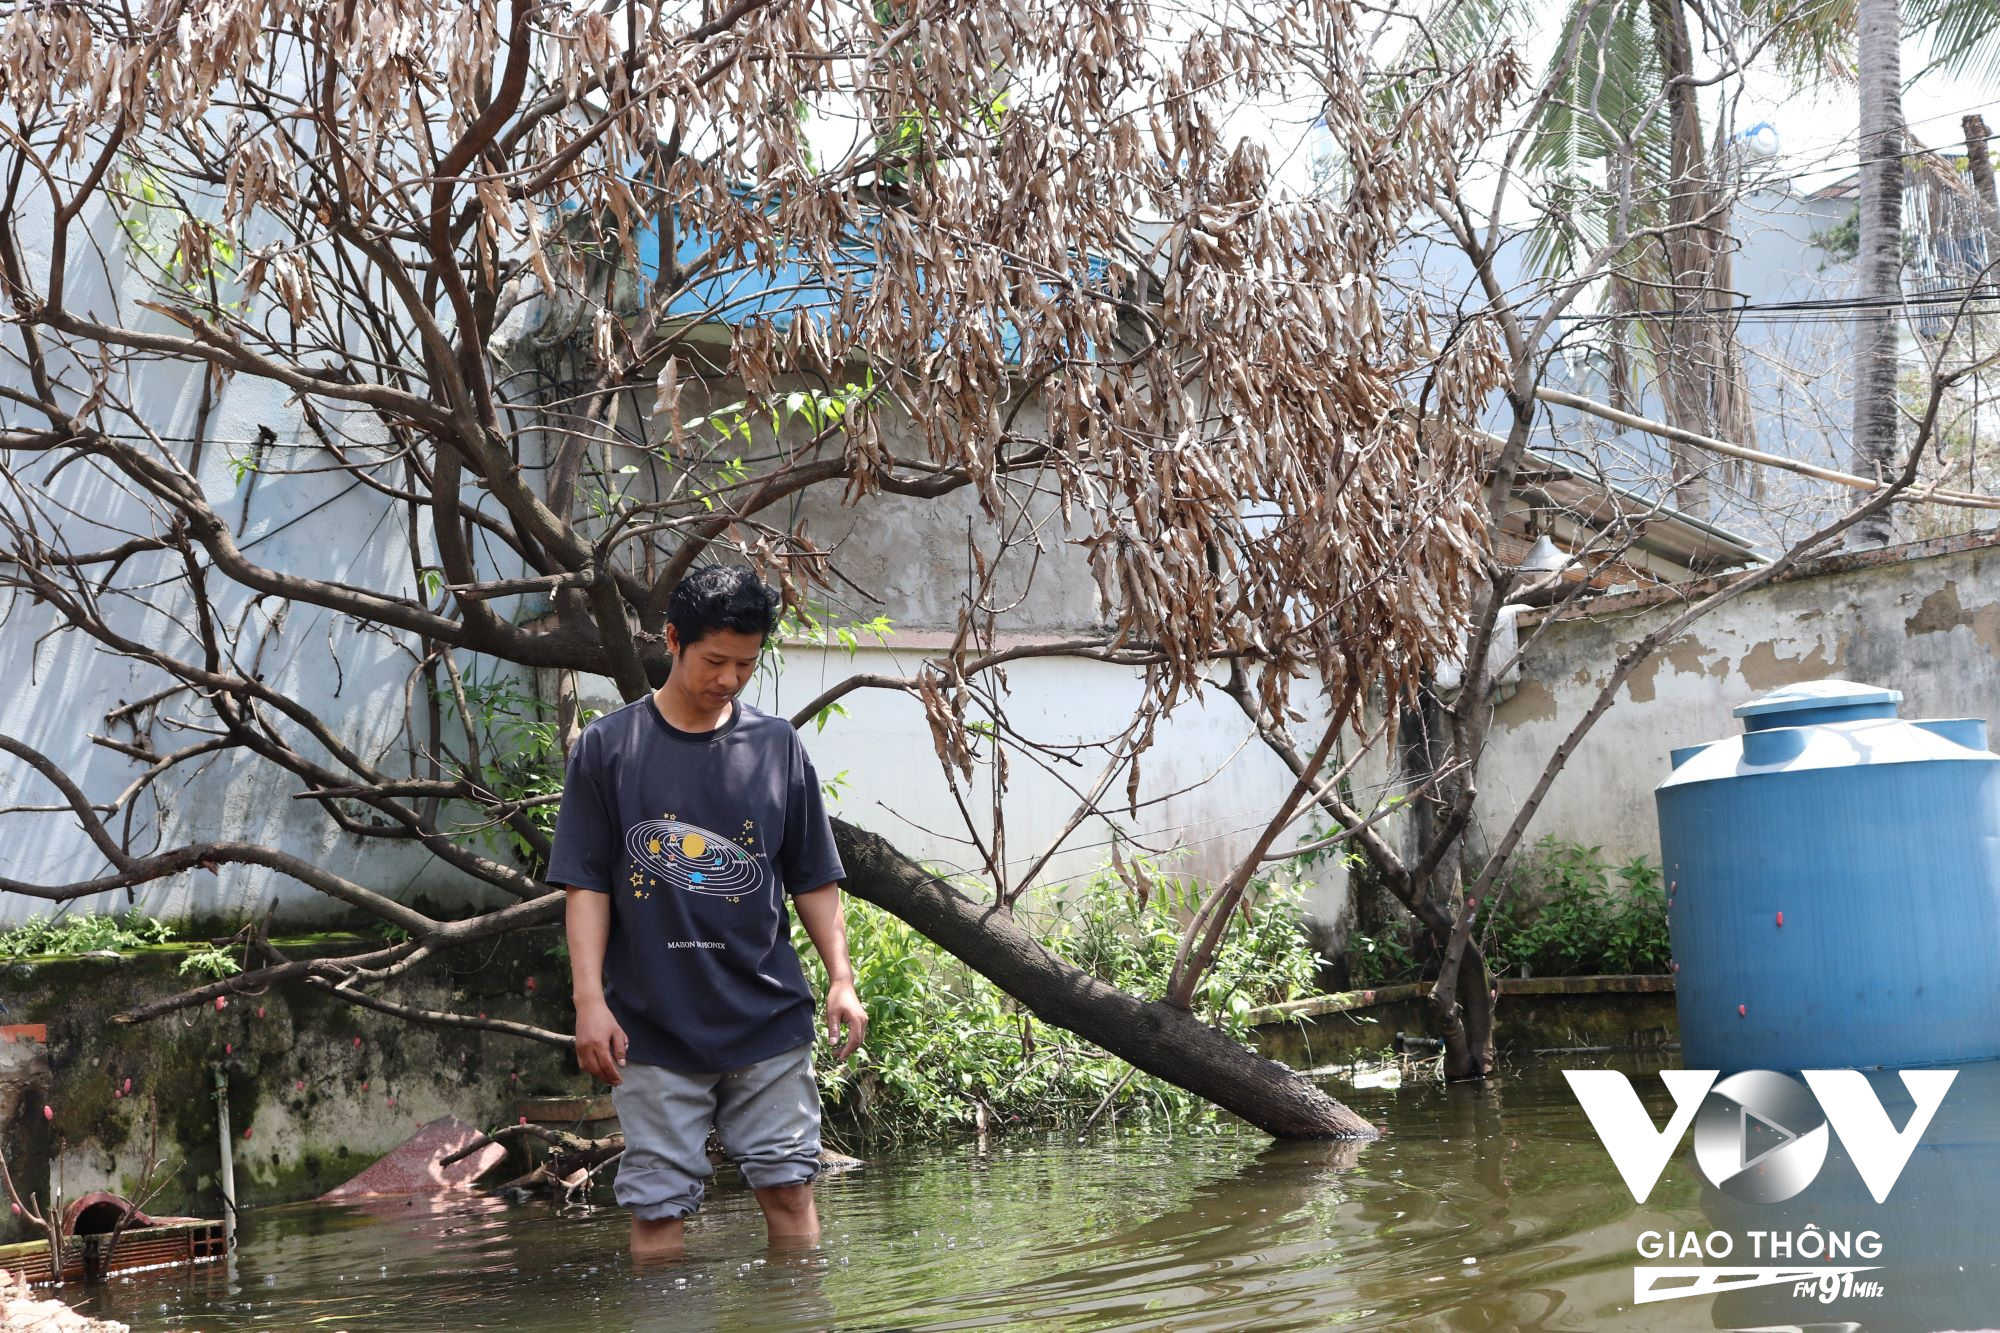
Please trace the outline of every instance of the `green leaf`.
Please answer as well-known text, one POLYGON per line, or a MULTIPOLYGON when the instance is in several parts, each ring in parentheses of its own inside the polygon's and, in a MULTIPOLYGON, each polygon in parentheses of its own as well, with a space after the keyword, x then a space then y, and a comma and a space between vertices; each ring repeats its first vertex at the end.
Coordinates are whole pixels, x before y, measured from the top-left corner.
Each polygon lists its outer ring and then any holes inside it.
POLYGON ((210 946, 190 952, 179 965, 178 972, 181 976, 193 973, 204 975, 217 979, 239 973, 242 969, 240 963, 224 949, 210 946))

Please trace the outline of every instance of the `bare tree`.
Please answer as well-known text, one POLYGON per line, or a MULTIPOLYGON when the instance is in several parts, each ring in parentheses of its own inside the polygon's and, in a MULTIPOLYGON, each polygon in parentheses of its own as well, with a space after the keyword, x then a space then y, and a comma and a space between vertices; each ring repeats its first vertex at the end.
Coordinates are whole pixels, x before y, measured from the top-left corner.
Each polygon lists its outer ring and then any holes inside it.
POLYGON ((388 1001, 379 986, 465 943, 555 919, 560 898, 541 880, 553 795, 522 780, 521 747, 491 716, 492 692, 536 670, 603 674, 636 699, 664 673, 663 613, 678 579, 699 560, 745 558, 771 574, 799 623, 825 623, 852 581, 807 521, 833 504, 935 503, 974 516, 955 640, 912 672, 845 683, 904 694, 926 719, 986 873, 984 898, 935 878, 880 837, 840 827, 849 890, 907 919, 1044 1017, 1283 1136, 1368 1135, 1371 1128, 1304 1079, 1241 1048, 1191 1011, 1196 984, 1275 839, 1335 781, 1323 771, 1367 695, 1406 697, 1482 606, 1485 449, 1473 419, 1508 370, 1500 310, 1435 333, 1427 311, 1390 304, 1375 278, 1423 201, 1447 192, 1505 109, 1521 71, 1510 55, 1435 70, 1385 110, 1359 5, 1323 0, 1274 14, 1247 3, 1203 15, 1123 7, 772 3, 652 10, 633 5, 187 0, 137 12, 116 3, 14 3, 0 22, 7 144, 0 249, 12 373, 0 450, 10 628, 125 660, 139 683, 89 734, 130 776, 108 796, 18 737, 0 745, 55 795, 11 817, 77 822, 105 865, 66 883, 0 879, 0 890, 63 902, 235 865, 290 878, 394 929, 397 938, 337 958, 290 959, 259 937, 251 971, 144 1007, 145 1019, 242 987, 290 981, 386 1012, 566 1043, 562 1034, 388 1001), (1320 697, 1290 795, 1195 916, 1165 996, 1130 996, 1058 960, 1012 910, 1033 876, 1009 876, 1004 814, 1009 762, 1076 763, 1007 721, 1006 667, 1030 655, 1090 658, 1136 671, 1145 691, 1064 835, 1130 788, 1158 721, 1228 668, 1234 692, 1281 719, 1300 681, 1320 697), (242 764, 354 845, 419 850, 500 905, 440 911, 267 839, 184 833, 162 794, 206 769, 242 764), (1332 195, 1288 194, 1258 143, 1224 136, 1231 110, 1305 90, 1322 100, 1344 173, 1332 195), (999 646, 1010 598, 1053 568, 1098 580, 1103 630, 1030 650, 999 646), (401 715, 321 708, 275 678, 273 664, 323 642, 326 673, 402 662, 401 715), (244 527, 255 489, 337 497, 317 559, 272 560, 244 527), (263 404, 253 439, 216 436, 244 402, 263 404))
POLYGON ((19 1194, 7 1165, 5 1154, 0 1152, 0 1188, 5 1190, 12 1212, 42 1236, 48 1249, 50 1269, 53 1282, 59 1286, 64 1280, 66 1258, 62 1216, 64 1211, 60 1183, 51 1180, 49 1203, 44 1207, 37 1192, 31 1191, 25 1203, 19 1194))

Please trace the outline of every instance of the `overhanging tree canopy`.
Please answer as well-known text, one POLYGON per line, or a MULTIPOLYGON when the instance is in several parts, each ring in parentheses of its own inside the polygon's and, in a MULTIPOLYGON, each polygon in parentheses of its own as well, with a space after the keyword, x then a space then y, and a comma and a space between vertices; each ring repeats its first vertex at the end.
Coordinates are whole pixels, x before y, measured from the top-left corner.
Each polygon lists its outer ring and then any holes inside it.
MULTIPOLYGON (((68 901, 229 862, 285 874, 409 933, 393 945, 311 963, 272 958, 257 980, 294 979, 354 997, 448 947, 553 916, 559 900, 535 875, 550 803, 503 782, 507 745, 475 724, 464 676, 471 661, 604 674, 636 698, 663 666, 666 599, 695 561, 743 557, 767 570, 802 616, 841 580, 840 560, 797 521, 801 496, 977 503, 973 580, 952 646, 910 677, 860 682, 908 692, 936 734, 944 781, 968 780, 982 740, 967 718, 1010 659, 998 597, 1051 531, 1083 551, 1106 604, 1103 632, 1044 649, 1133 666, 1146 696, 1108 756, 1095 800, 1217 663, 1247 663, 1274 713, 1301 678, 1325 692, 1323 737, 1280 816, 1196 921, 1164 1002, 1119 995, 1054 961, 1014 922, 920 872, 884 842, 844 830, 855 891, 911 919, 1046 1016, 1283 1134, 1367 1133, 1337 1103, 1190 1018, 1188 997, 1259 857, 1312 792, 1364 692, 1405 693, 1436 655, 1459 650, 1487 522, 1474 414, 1507 372, 1491 325, 1386 303, 1376 279, 1441 170, 1476 151, 1520 75, 1510 56, 1431 72, 1392 106, 1372 96, 1373 60, 1358 5, 1226 6, 1212 16, 1134 6, 782 3, 688 6, 235 2, 17 5, 0 30, 9 141, 0 263, 9 303, 3 566, 16 621, 129 660, 145 683, 98 740, 133 764, 123 792, 93 796, 41 749, 0 737, 87 830, 106 866, 65 883, 0 881, 3 890, 68 901), (156 797, 171 779, 218 757, 254 765, 348 836, 416 845, 512 903, 447 919, 290 852, 167 819, 156 797), (243 541, 235 490, 331 472, 370 496, 408 557, 395 577, 355 582, 340 559, 272 563, 243 541), (400 748, 357 745, 343 716, 265 682, 261 665, 295 605, 329 612, 328 650, 385 635, 412 663, 400 748), (1234 112, 1310 96, 1338 150, 1334 190, 1294 196, 1257 142, 1225 132, 1234 112), (292 404, 290 469, 259 445, 224 459, 210 423, 253 384, 292 404), (162 374, 193 386, 171 425, 156 414, 162 374), (92 508, 64 489, 89 476, 92 508)), ((996 848, 983 848, 1001 908, 1019 895, 996 848)))

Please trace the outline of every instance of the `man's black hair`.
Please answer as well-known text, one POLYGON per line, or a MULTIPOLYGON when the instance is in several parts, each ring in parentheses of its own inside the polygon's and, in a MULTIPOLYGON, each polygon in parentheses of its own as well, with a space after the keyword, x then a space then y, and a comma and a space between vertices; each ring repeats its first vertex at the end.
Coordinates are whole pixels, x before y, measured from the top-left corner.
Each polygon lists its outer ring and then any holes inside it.
POLYGON ((777 627, 781 606, 778 594, 745 565, 707 565, 692 570, 675 586, 666 615, 684 650, 714 631, 725 630, 754 634, 765 640, 777 627))

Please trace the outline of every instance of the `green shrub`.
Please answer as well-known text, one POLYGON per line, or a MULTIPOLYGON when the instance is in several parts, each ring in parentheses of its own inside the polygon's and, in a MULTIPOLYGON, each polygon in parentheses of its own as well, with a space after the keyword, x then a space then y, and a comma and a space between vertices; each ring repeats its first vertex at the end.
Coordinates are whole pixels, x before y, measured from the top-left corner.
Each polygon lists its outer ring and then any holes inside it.
POLYGON ((1543 838, 1509 875, 1508 888, 1483 925, 1482 943, 1494 973, 1552 976, 1666 972, 1671 954, 1666 919, 1666 898, 1658 866, 1640 856, 1615 867, 1603 860, 1600 849, 1549 838, 1543 838))
MULTIPOLYGON (((1519 859, 1478 921, 1479 941, 1494 975, 1562 976, 1666 972, 1671 954, 1665 914, 1666 902, 1659 866, 1640 856, 1615 867, 1605 861, 1599 848, 1546 837, 1519 859)), ((1417 981, 1435 973, 1430 949, 1418 949, 1416 923, 1398 908, 1398 920, 1373 935, 1350 931, 1344 951, 1352 986, 1367 987, 1417 981)))
MULTIPOLYGON (((522 803, 526 822, 546 841, 553 838, 565 770, 553 704, 521 690, 515 681, 504 679, 485 683, 466 682, 463 688, 473 730, 480 736, 484 760, 482 777, 486 790, 503 801, 522 803)), ((462 842, 500 848, 528 873, 539 875, 544 867, 534 844, 509 823, 493 820, 487 808, 465 805, 453 836, 462 842)), ((441 685, 437 693, 441 703, 456 713, 456 698, 441 685)), ((596 709, 579 710, 579 729, 600 715, 596 709)))
POLYGON ((210 944, 193 949, 182 961, 177 970, 178 974, 184 976, 195 974, 217 979, 238 974, 242 971, 242 966, 226 947, 221 947, 210 944))
MULTIPOLYGON (((135 909, 122 915, 83 913, 37 918, 0 933, 0 959, 76 956, 103 951, 115 952, 184 942, 173 925, 144 915, 135 909)), ((195 940, 177 969, 180 976, 196 975, 217 979, 238 973, 243 969, 228 945, 195 940)))
POLYGON ((0 958, 11 959, 44 956, 74 956, 97 951, 133 949, 169 941, 174 936, 171 926, 133 910, 122 915, 82 913, 32 919, 0 933, 0 958))
MULTIPOLYGON (((1066 1031, 1042 1025, 1027 1009, 899 919, 850 896, 845 909, 859 996, 871 1015, 867 1044, 847 1065, 822 1069, 821 1082, 830 1114, 864 1133, 913 1138, 959 1131, 984 1117, 991 1125, 1050 1125, 1084 1120, 1109 1098, 1107 1113, 1130 1120, 1179 1125, 1206 1121, 1212 1108, 1191 1094, 1145 1075, 1066 1031)), ((1024 921, 1054 953, 1105 981, 1151 1000, 1160 996, 1178 946, 1181 923, 1199 900, 1192 885, 1149 870, 1146 902, 1108 873, 1051 893, 1023 910, 1024 921)), ((1196 1013, 1240 1038, 1248 1034, 1247 1013, 1255 1007, 1312 993, 1317 961, 1304 935, 1297 890, 1271 882, 1254 885, 1196 995, 1196 1013)), ((823 992, 824 974, 804 932, 795 925, 793 938, 816 989, 823 992)))
POLYGON ((1352 929, 1345 942, 1349 981, 1352 986, 1366 988, 1411 982, 1420 979, 1423 969, 1409 942, 1408 931, 1392 927, 1372 936, 1352 929))

